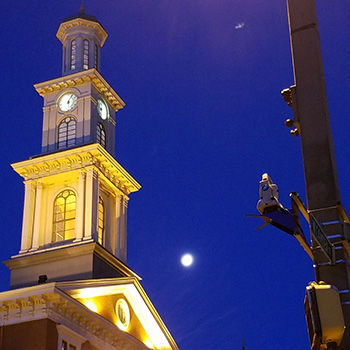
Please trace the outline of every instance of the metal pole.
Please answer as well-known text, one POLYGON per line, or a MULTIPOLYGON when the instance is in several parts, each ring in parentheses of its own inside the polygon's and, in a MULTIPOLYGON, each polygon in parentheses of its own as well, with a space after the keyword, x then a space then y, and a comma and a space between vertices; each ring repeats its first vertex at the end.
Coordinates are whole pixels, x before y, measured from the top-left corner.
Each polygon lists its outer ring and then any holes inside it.
POLYGON ((315 0, 288 0, 289 27, 290 31, 296 92, 298 117, 299 121, 304 163, 304 167, 307 193, 307 202, 309 210, 335 206, 340 200, 340 195, 336 170, 335 160, 326 91, 319 36, 316 13, 315 0))
POLYGON ((326 259, 314 240, 312 245, 315 261, 315 272, 317 281, 324 281, 337 287, 341 293, 343 312, 347 328, 342 342, 337 350, 350 350, 350 307, 349 278, 350 274, 348 250, 348 243, 344 237, 344 223, 347 219, 340 203, 340 196, 330 122, 327 100, 325 81, 317 20, 315 0, 287 0, 290 33, 295 85, 292 103, 294 120, 297 115, 297 124, 301 139, 307 199, 307 208, 316 218, 320 222, 324 224, 325 233, 336 247, 336 263, 332 266, 326 259))

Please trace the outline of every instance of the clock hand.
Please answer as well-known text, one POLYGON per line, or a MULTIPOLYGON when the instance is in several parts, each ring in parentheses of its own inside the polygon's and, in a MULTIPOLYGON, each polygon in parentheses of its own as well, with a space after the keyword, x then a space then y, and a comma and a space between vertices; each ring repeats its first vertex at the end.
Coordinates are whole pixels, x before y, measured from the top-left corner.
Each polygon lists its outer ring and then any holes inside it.
POLYGON ((71 103, 70 102, 73 96, 74 95, 71 95, 67 102, 68 107, 71 103))

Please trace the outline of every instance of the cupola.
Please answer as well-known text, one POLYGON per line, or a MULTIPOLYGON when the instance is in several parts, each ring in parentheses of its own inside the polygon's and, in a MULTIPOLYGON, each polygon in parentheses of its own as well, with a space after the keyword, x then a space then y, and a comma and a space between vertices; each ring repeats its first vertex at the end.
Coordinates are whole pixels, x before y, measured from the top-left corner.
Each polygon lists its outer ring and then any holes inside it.
POLYGON ((103 27, 94 16, 86 15, 84 5, 82 4, 79 13, 65 18, 60 25, 56 35, 63 45, 63 52, 62 75, 67 75, 92 68, 99 70, 100 66, 100 50, 108 36, 103 27))

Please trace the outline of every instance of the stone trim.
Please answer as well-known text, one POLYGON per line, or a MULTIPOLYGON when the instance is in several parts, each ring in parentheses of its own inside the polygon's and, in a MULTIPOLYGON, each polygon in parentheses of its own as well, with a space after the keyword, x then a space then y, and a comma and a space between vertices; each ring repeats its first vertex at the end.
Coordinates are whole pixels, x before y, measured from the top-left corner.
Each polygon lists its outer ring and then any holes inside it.
POLYGON ((48 81, 33 85, 34 87, 39 94, 42 97, 49 93, 56 92, 63 90, 69 87, 76 87, 83 84, 88 83, 92 83, 96 89, 109 103, 113 107, 115 111, 117 111, 125 106, 125 102, 121 98, 95 68, 72 74, 48 81))
MULTIPOLYGON (((95 346, 108 350, 147 350, 146 346, 128 334, 119 330, 116 326, 112 324, 80 303, 54 287, 50 292, 42 293, 39 292, 35 295, 18 298, 15 297, 0 301, 0 326, 4 326, 31 321, 48 318, 57 323, 65 326, 81 337, 87 340, 95 346)), ((8 294, 12 292, 5 292, 8 294)))
POLYGON ((98 22, 93 21, 81 18, 78 17, 69 21, 61 23, 57 32, 56 36, 63 44, 65 34, 67 30, 73 27, 78 26, 85 26, 89 28, 93 28, 97 33, 101 41, 101 48, 104 44, 105 40, 106 40, 108 35, 100 23, 98 22))
POLYGON ((128 195, 129 193, 138 191, 141 187, 139 183, 100 145, 98 144, 91 144, 72 149, 49 154, 12 164, 13 169, 26 180, 33 180, 57 174, 74 170, 82 170, 92 166, 97 170, 124 195, 128 195))

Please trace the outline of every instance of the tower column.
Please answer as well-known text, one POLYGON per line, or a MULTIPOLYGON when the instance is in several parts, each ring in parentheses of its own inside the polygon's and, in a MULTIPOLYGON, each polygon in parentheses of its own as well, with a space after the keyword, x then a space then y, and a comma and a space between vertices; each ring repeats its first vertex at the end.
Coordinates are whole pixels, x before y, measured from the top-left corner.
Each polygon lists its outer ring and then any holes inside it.
POLYGON ((94 105, 93 104, 91 98, 85 98, 82 103, 83 116, 82 127, 82 139, 84 143, 86 143, 91 142, 93 138, 91 134, 92 130, 90 122, 91 116, 91 111, 94 105))
POLYGON ((123 197, 121 203, 121 212, 120 233, 120 259, 125 263, 126 263, 127 257, 127 215, 128 199, 125 197, 123 197))
POLYGON ((51 152, 55 151, 58 147, 57 145, 58 141, 56 138, 56 129, 57 123, 54 111, 51 111, 51 109, 47 109, 48 121, 48 133, 46 151, 51 152))
POLYGON ((114 245, 115 243, 114 250, 114 254, 118 257, 120 257, 121 253, 120 248, 120 243, 121 229, 120 231, 121 225, 121 206, 122 196, 118 194, 115 197, 115 240, 114 245))
POLYGON ((50 119, 50 108, 48 107, 44 107, 43 110, 43 118, 42 137, 42 152, 47 152, 48 150, 48 145, 50 144, 49 140, 50 122, 49 117, 50 119))
POLYGON ((98 173, 95 169, 91 168, 87 170, 86 184, 85 201, 86 206, 85 207, 85 226, 84 239, 91 239, 93 236, 97 241, 98 223, 98 200, 99 196, 98 181, 98 173))
POLYGON ((42 204, 41 206, 42 198, 42 190, 43 186, 41 182, 39 180, 36 184, 35 208, 34 226, 33 231, 33 235, 32 246, 30 250, 37 250, 39 246, 40 229, 41 217, 41 210, 42 204))
POLYGON ((76 52, 76 69, 80 71, 83 70, 83 38, 80 36, 79 35, 76 39, 76 43, 77 47, 76 52))
POLYGON ((85 195, 86 171, 80 171, 79 173, 78 188, 78 197, 76 215, 76 237, 75 241, 79 241, 83 239, 84 233, 84 227, 85 195))
POLYGON ((24 207, 23 216, 22 231, 21 248, 20 253, 24 253, 28 251, 31 247, 32 236, 33 230, 34 212, 35 196, 35 187, 32 181, 24 181, 25 188, 24 207))

